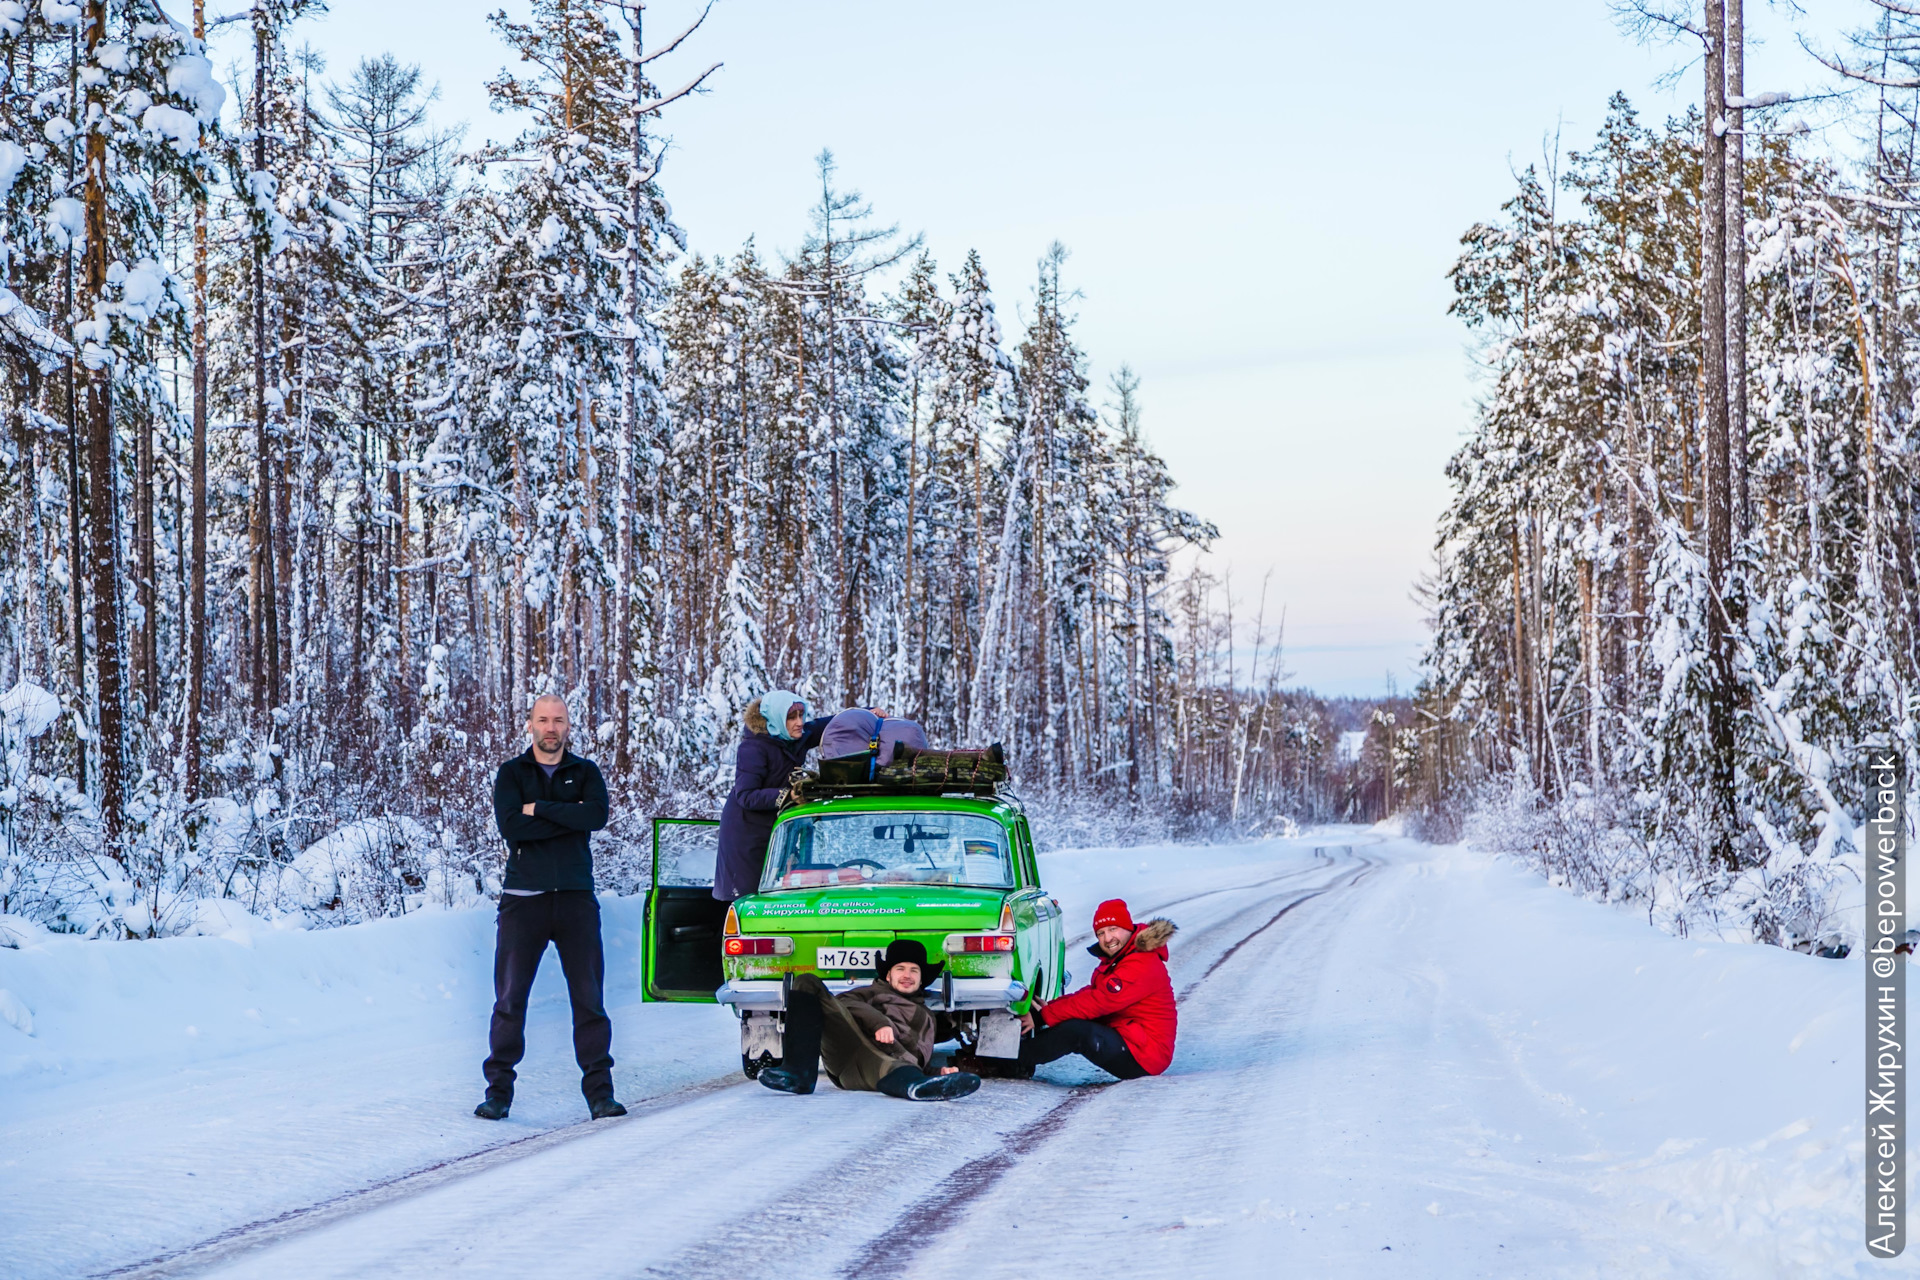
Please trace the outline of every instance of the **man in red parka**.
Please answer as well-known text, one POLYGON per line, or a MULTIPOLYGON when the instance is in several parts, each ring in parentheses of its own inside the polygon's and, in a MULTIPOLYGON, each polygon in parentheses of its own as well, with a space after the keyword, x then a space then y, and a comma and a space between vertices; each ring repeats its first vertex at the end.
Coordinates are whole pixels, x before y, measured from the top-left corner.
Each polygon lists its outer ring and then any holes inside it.
POLYGON ((1163 1073, 1172 1060, 1177 1032, 1177 1011, 1167 965, 1167 943, 1178 927, 1161 917, 1136 926, 1124 900, 1102 902, 1093 919, 1097 943, 1088 950, 1101 960, 1088 984, 1078 991, 1035 1007, 1035 1013, 1022 1016, 1023 1029, 1031 1034, 1022 1041, 1019 1063, 1027 1068, 1075 1053, 1122 1080, 1163 1073))

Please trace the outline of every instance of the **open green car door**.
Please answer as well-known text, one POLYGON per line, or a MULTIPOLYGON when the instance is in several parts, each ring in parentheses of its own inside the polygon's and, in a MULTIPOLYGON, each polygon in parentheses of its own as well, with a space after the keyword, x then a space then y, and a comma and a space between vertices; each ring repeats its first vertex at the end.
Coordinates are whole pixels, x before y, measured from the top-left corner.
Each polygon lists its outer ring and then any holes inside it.
POLYGON ((709 820, 657 818, 652 821, 653 866, 650 892, 647 900, 642 951, 642 998, 646 1001, 715 1003, 715 991, 723 984, 721 935, 729 904, 711 896, 717 864, 719 822, 709 820))

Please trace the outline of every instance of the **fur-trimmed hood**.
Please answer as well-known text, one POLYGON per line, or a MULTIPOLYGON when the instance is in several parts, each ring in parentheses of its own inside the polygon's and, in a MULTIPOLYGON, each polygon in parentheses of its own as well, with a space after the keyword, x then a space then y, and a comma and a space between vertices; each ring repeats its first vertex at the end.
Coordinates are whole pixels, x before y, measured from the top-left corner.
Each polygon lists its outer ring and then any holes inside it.
POLYGON ((761 700, 756 698, 747 704, 743 712, 743 722, 746 733, 764 735, 768 734, 768 726, 765 716, 761 710, 761 700))
POLYGON ((1134 933, 1133 944, 1135 950, 1150 952, 1164 952, 1168 941, 1178 932, 1178 926, 1167 918, 1153 918, 1143 925, 1134 933))
MULTIPOLYGON (((1120 953, 1123 957, 1130 952, 1156 955, 1164 961, 1167 957, 1167 943, 1178 932, 1178 926, 1169 919, 1157 917, 1137 926, 1129 947, 1120 953)), ((1097 940, 1087 948, 1088 953, 1103 961, 1109 959, 1097 940)))

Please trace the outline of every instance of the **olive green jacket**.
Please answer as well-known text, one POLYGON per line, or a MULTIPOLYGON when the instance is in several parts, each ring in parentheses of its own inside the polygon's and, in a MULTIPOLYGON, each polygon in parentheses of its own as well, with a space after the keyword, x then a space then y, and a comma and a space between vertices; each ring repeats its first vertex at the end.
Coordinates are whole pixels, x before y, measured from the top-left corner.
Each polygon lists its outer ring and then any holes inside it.
POLYGON ((935 1020, 920 998, 904 996, 880 981, 834 997, 815 974, 797 975, 793 984, 795 991, 810 991, 820 999, 823 1017, 821 1053, 822 1066, 840 1089, 876 1090, 881 1079, 903 1065, 926 1071, 931 1061, 935 1035, 935 1020), (874 1033, 884 1027, 893 1028, 894 1044, 886 1045, 874 1040, 874 1033))

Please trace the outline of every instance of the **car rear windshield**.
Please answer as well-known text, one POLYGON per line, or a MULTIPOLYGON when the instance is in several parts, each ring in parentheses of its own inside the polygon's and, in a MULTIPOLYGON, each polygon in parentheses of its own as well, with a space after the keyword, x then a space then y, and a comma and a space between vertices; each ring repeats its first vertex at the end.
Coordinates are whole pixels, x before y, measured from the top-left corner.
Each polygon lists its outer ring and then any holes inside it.
POLYGON ((849 884, 926 884, 1010 888, 1016 885, 1007 830, 991 818, 960 813, 862 813, 793 818, 781 824, 763 874, 761 891, 849 884))

